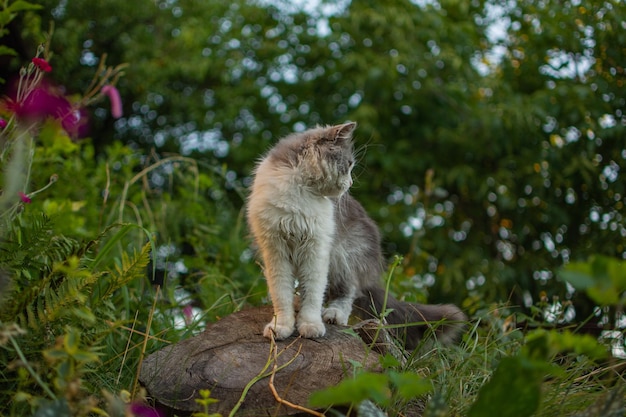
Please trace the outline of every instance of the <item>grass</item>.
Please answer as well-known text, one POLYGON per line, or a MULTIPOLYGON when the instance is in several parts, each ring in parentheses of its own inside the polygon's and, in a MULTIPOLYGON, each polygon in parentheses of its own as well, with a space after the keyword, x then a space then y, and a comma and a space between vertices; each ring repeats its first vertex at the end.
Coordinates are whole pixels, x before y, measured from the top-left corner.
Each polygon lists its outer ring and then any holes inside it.
MULTIPOLYGON (((207 323, 264 300, 266 289, 259 269, 249 254, 249 243, 242 218, 241 201, 214 200, 210 191, 220 182, 220 173, 184 159, 172 158, 147 162, 127 147, 109 148, 107 160, 95 160, 90 150, 71 148, 61 156, 66 162, 57 182, 28 205, 10 207, 10 217, 1 225, 0 280, 10 278, 11 284, 3 288, 10 295, 0 299, 0 415, 9 417, 36 415, 52 410, 60 416, 82 417, 95 414, 122 417, 128 414, 130 403, 145 403, 145 394, 136 382, 145 355, 200 332, 207 323), (158 188, 150 183, 150 175, 158 171, 167 178, 166 187, 158 188), (189 305, 201 312, 185 322, 183 312, 189 305), (156 274, 163 274, 164 287, 154 285, 156 274), (75 186, 62 188, 63 179, 71 178, 75 186), (120 165, 120 171, 112 173, 110 167, 120 165)), ((406 362, 385 359, 383 378, 363 379, 363 385, 375 381, 381 384, 366 404, 381 407, 391 416, 425 415, 522 417, 539 416, 623 415, 624 360, 597 353, 611 350, 592 338, 554 330, 525 332, 510 325, 516 317, 506 305, 483 306, 474 312, 461 344, 406 353, 406 362), (429 384, 425 394, 422 382, 429 384)), ((47 170, 39 166, 32 168, 34 183, 46 183, 47 170)), ((340 392, 348 404, 354 401, 354 392, 340 392)))

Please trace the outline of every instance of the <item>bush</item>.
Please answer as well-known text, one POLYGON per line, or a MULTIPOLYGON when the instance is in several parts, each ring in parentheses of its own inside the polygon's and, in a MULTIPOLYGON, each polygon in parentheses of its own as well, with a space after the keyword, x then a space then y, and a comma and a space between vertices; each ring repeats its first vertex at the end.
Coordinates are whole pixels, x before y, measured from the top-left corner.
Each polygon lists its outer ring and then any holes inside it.
POLYGON ((0 281, 2 292, 0 304, 0 394, 1 398, 0 414, 10 416, 38 414, 48 410, 58 415, 87 415, 108 407, 109 415, 123 415, 123 408, 115 412, 115 405, 123 404, 123 398, 142 399, 137 381, 142 355, 201 329, 202 323, 232 312, 249 302, 259 302, 265 291, 258 288, 261 281, 249 251, 241 216, 232 201, 242 196, 227 188, 223 170, 182 157, 150 158, 116 142, 108 147, 97 157, 89 140, 78 136, 85 120, 82 111, 93 100, 107 99, 103 86, 110 92, 122 69, 101 66, 92 88, 80 100, 58 95, 45 76, 50 70, 48 46, 43 45, 31 63, 23 69, 19 92, 4 101, 1 160, 3 191, 0 201, 0 281))

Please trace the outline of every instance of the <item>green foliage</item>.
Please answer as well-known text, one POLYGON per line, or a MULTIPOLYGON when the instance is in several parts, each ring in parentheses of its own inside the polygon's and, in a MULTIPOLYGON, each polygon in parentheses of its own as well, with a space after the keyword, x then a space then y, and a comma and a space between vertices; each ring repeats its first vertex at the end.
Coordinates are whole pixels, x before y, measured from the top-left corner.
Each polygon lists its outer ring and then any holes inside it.
POLYGON ((334 405, 347 404, 357 404, 366 399, 371 399, 382 405, 388 404, 391 394, 388 375, 376 373, 363 372, 350 379, 346 379, 342 381, 336 386, 312 394, 309 400, 311 407, 324 408, 334 405))
POLYGON ((210 397, 211 393, 209 389, 200 389, 199 392, 200 397, 195 400, 198 404, 202 406, 203 410, 202 412, 196 412, 191 415, 194 417, 221 417, 221 414, 215 413, 209 413, 208 409, 210 405, 214 403, 220 401, 210 397))
MULTIPOLYGON (((224 169, 181 157, 147 159, 129 147, 116 143, 97 156, 90 141, 73 142, 56 119, 30 120, 26 129, 22 119, 9 113, 7 127, 0 131, 2 183, 0 202, 0 356, 1 415, 56 415, 81 416, 96 413, 114 416, 128 415, 128 405, 112 392, 133 392, 132 399, 139 402, 143 397, 137 386, 137 373, 146 348, 151 350, 185 336, 221 314, 226 314, 254 299, 263 297, 253 283, 261 281, 251 258, 240 258, 248 244, 239 214, 230 199, 242 199, 235 191, 228 197, 224 169), (179 322, 190 296, 181 300, 177 293, 209 293, 198 286, 210 276, 216 286, 230 292, 228 301, 213 289, 205 304, 207 311, 200 317, 190 317, 184 327, 179 322), (155 286, 159 274, 165 277, 155 286)), ((29 65, 27 88, 37 88, 39 74, 29 65)))
POLYGON ((53 383, 57 392, 65 392, 69 390, 74 379, 77 374, 82 370, 77 368, 88 366, 98 361, 99 357, 95 352, 88 350, 81 350, 80 341, 80 332, 76 329, 68 328, 66 331, 59 346, 44 351, 43 355, 46 360, 51 366, 56 374, 53 383))
POLYGON ((536 411, 540 404, 541 382, 545 368, 521 358, 503 358, 489 383, 485 384, 479 393, 476 401, 470 409, 467 416, 471 417, 491 416, 497 414, 506 417, 513 417, 530 416, 536 411), (510 377, 515 374, 515 378, 510 377))
POLYGON ((354 408, 359 404, 374 403, 391 416, 409 415, 419 412, 426 416, 450 416, 454 415, 485 416, 499 415, 512 416, 534 416, 575 415, 599 407, 610 409, 623 410, 623 402, 605 392, 614 385, 617 392, 624 387, 624 379, 614 374, 613 369, 624 365, 610 358, 607 347, 592 336, 564 331, 538 329, 527 333, 506 326, 509 310, 503 307, 487 309, 478 314, 460 346, 443 349, 437 346, 426 352, 407 354, 403 362, 388 354, 382 358, 383 374, 358 373, 351 379, 345 380, 336 386, 314 393, 309 400, 312 405, 327 408, 342 404, 354 408))
POLYGON ((590 335, 584 334, 578 335, 566 330, 561 332, 553 331, 546 331, 542 329, 527 333, 525 340, 526 344, 522 350, 522 355, 529 358, 547 361, 559 354, 564 353, 572 353, 576 355, 582 355, 592 360, 598 360, 605 359, 608 355, 606 347, 600 344, 597 339, 590 335))
MULTIPOLYGON (((145 269, 148 262, 150 245, 145 245, 141 252, 133 255, 121 254, 121 265, 109 265, 98 271, 89 268, 92 241, 82 245, 73 240, 50 233, 50 229, 40 230, 45 221, 34 222, 35 227, 30 228, 26 218, 21 218, 19 232, 28 235, 36 234, 41 237, 53 237, 50 241, 24 247, 14 252, 24 251, 23 259, 29 259, 27 265, 3 262, 3 268, 14 273, 15 278, 9 296, 2 304, 0 322, 9 323, 13 321, 26 332, 14 342, 25 347, 25 361, 36 363, 45 361, 51 372, 44 377, 51 379, 52 391, 59 397, 65 395, 73 415, 80 415, 80 409, 90 401, 81 390, 81 379, 97 371, 100 366, 98 359, 111 353, 103 354, 101 344, 110 331, 110 326, 105 322, 119 317, 120 309, 111 302, 111 298, 129 285, 145 279, 145 269), (29 272, 29 268, 39 265, 41 269, 36 273, 29 272), (83 334, 88 337, 88 341, 82 341, 83 334)), ((20 372, 7 370, 2 376, 6 393, 13 392, 16 397, 28 400, 32 407, 38 407, 37 391, 20 372)), ((10 363, 18 348, 15 344, 13 349, 4 350, 0 356, 0 361, 6 365, 10 363)), ((11 413, 25 412, 21 401, 15 401, 11 413)), ((6 243, 4 249, 11 253, 6 243)), ((8 242, 15 243, 10 237, 8 242)))
POLYGON ((525 339, 525 343, 518 355, 504 358, 500 361, 490 380, 479 391, 476 400, 469 410, 468 417, 490 416, 496 414, 509 417, 518 417, 534 415, 542 404, 542 391, 545 379, 549 376, 566 379, 567 371, 556 365, 553 361, 557 354, 573 353, 578 357, 585 357, 592 361, 605 358, 607 354, 606 348, 600 345, 597 340, 588 335, 575 335, 569 332, 561 333, 554 331, 539 330, 528 334, 525 339))
POLYGON ((423 378, 411 372, 395 372, 391 371, 389 374, 389 378, 392 386, 395 389, 398 399, 403 402, 407 402, 428 393, 432 391, 432 384, 423 378))
MULTIPOLYGON (((38 10, 43 6, 22 0, 14 0, 16 1, 3 2, 2 7, 0 10, 0 39, 10 33, 7 27, 17 16, 21 12, 31 10, 38 10)), ((14 49, 0 43, 0 55, 16 55, 17 53, 14 49)), ((0 82, 5 82, 1 78, 0 82)))
POLYGON ((587 293, 594 302, 601 306, 611 306, 624 305, 624 300, 623 295, 626 290, 626 262, 617 259, 599 255, 590 257, 589 261, 583 262, 571 262, 559 271, 559 275, 561 279, 569 283, 576 289, 587 293))
MULTIPOLYGON (((256 269, 250 258, 249 265, 240 261, 236 248, 248 246, 239 216, 233 209, 224 210, 227 200, 213 205, 208 190, 221 188, 219 171, 196 173, 196 177, 187 177, 178 165, 169 184, 174 184, 175 175, 182 187, 168 190, 144 183, 145 187, 134 186, 173 161, 158 162, 151 169, 138 169, 140 159, 124 146, 111 147, 108 159, 96 160, 88 143, 59 156, 66 151, 36 148, 34 155, 47 155, 45 158, 34 158, 32 176, 35 185, 42 178, 55 175, 57 180, 29 204, 19 203, 12 223, 5 224, 0 242, 0 265, 11 276, 0 305, 0 323, 13 323, 24 331, 13 338, 33 370, 45 366, 52 370, 41 376, 35 372, 25 374, 10 367, 2 374, 2 394, 16 401, 3 403, 2 415, 23 415, 66 407, 71 415, 86 415, 98 402, 94 396, 102 387, 113 391, 132 390, 145 339, 131 329, 150 326, 148 348, 153 349, 164 344, 156 340, 168 340, 169 343, 191 332, 199 323, 188 323, 190 327, 181 329, 176 317, 182 317, 181 307, 190 300, 178 301, 175 294, 185 288, 191 293, 210 294, 204 301, 211 314, 203 313, 202 321, 227 314, 257 296, 253 286, 233 278, 245 271, 256 269), (171 242, 191 242, 192 251, 187 254, 173 253, 162 257, 154 248, 171 247, 171 242), (147 278, 159 272, 170 275, 164 283, 164 296, 156 299, 147 278), (174 261, 184 265, 186 259, 196 278, 185 282, 169 270, 174 261), (228 300, 214 289, 211 291, 200 287, 210 277, 214 285, 230 293, 228 300), (57 399, 46 402, 39 396, 43 385, 57 399), (119 197, 113 202, 102 199, 101 189, 119 197), (169 192, 186 194, 186 203, 176 201, 169 192), (121 157, 126 164, 119 164, 119 170, 111 172, 121 157), (230 251, 219 249, 230 241, 230 251), (121 211, 122 204, 132 209, 121 211), (207 252, 197 255, 195 249, 207 252), (101 201, 100 207, 90 202, 101 201), (156 315, 153 304, 160 308, 156 315), (41 382, 34 383, 35 374, 41 382)), ((7 345, 0 352, 0 363, 7 366, 15 360, 18 347, 7 345)), ((258 273, 245 272, 249 283, 259 281, 258 273)))
MULTIPOLYGON (((213 1, 155 2, 41 0, 34 4, 19 0, 0 5, 0 32, 1 78, 13 79, 38 51, 50 22, 55 23, 49 81, 73 96, 87 90, 103 59, 131 64, 117 85, 124 100, 124 117, 112 123, 107 100, 93 103, 90 139, 75 143, 54 119, 42 120, 35 129, 19 129, 8 106, 0 106, 0 116, 10 122, 2 132, 0 226, 0 415, 126 415, 128 401, 141 399, 135 380, 143 354, 198 332, 206 322, 265 299, 266 290, 247 238, 242 209, 253 163, 279 136, 319 123, 357 120, 358 164, 353 192, 381 226, 388 255, 405 255, 394 270, 390 290, 407 301, 457 302, 472 316, 471 328, 460 347, 410 355, 407 365, 387 358, 382 375, 363 373, 312 398, 320 404, 368 404, 371 399, 393 416, 417 406, 426 415, 539 415, 618 414, 623 408, 623 377, 614 371, 620 365, 593 336, 554 330, 514 331, 515 317, 523 317, 531 327, 572 324, 572 330, 597 321, 607 328, 623 322, 624 259, 624 74, 626 5, 618 0, 550 2, 440 1, 344 2, 327 11, 303 11, 286 2, 213 1), (576 314, 553 313, 567 304, 576 314), (501 34, 492 32, 492 23, 501 22, 501 34), (186 317, 182 309, 193 306, 194 316, 186 317), (21 191, 32 203, 17 198, 21 191)), ((619 347, 623 347, 623 328, 616 328, 619 347)), ((200 399, 206 407, 213 400, 207 391, 200 399)), ((22 69, 34 80, 33 66, 22 69)))
MULTIPOLYGON (((247 184, 254 162, 278 137, 306 126, 352 119, 358 122, 359 159, 353 192, 383 229, 387 254, 405 254, 405 266, 398 271, 396 292, 401 296, 455 302, 474 312, 487 303, 508 300, 526 312, 545 295, 573 301, 578 317, 591 317, 596 304, 582 293, 572 294, 554 275, 562 265, 596 254, 620 258, 624 256, 622 213, 625 205, 623 139, 623 23, 626 13, 624 2, 594 0, 579 7, 578 2, 521 2, 505 6, 493 1, 419 3, 407 1, 343 3, 327 14, 303 11, 287 3, 186 1, 184 5, 164 2, 139 8, 121 0, 93 3, 74 1, 59 9, 53 0, 40 2, 56 22, 55 40, 64 48, 54 57, 59 74, 70 91, 81 91, 104 52, 114 61, 132 65, 118 85, 125 99, 125 117, 113 125, 103 107, 95 111, 93 132, 97 153, 107 152, 105 145, 120 139, 161 158, 171 151, 193 157, 200 165, 223 166, 228 183, 223 195, 233 197, 236 188, 247 184), (503 22, 498 33, 490 25, 503 22)), ((232 206, 239 209, 244 200, 235 198, 232 206)))

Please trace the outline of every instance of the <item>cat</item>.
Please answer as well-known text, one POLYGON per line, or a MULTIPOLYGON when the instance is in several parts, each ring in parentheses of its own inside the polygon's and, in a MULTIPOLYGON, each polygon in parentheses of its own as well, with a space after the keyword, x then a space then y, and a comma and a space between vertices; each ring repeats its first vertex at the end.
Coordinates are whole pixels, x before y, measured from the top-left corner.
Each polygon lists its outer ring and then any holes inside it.
MULTIPOLYGON (((364 209, 348 192, 352 184, 352 170, 355 164, 354 149, 352 136, 357 123, 348 122, 339 125, 320 126, 284 137, 260 160, 255 169, 247 206, 248 225, 259 251, 274 311, 274 319, 264 327, 263 335, 281 340, 291 336, 296 329, 301 336, 308 338, 319 338, 325 335, 325 323, 346 325, 354 307, 354 315, 362 319, 380 317, 386 295, 380 283, 385 269, 381 248, 380 234, 377 226, 364 209), (299 310, 294 306, 297 280, 300 294, 299 310)), ((437 322, 435 334, 442 343, 450 343, 457 339, 463 327, 460 323, 467 318, 455 305, 424 305, 401 302, 388 295, 386 302, 386 322, 392 324, 414 324, 400 327, 394 334, 403 340, 408 350, 416 347, 430 327, 429 322, 437 322)))

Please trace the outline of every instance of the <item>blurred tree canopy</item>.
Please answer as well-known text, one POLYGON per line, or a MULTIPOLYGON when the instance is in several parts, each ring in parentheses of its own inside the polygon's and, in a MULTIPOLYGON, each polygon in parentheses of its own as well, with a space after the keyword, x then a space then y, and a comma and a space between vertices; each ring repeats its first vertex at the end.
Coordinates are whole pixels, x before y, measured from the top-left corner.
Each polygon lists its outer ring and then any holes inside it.
MULTIPOLYGON (((42 9, 24 13, 12 22, 3 42, 17 51, 18 57, 3 56, 0 76, 10 82, 23 62, 29 61, 52 21, 55 79, 65 80, 67 92, 83 92, 104 54, 109 64, 130 64, 118 86, 124 101, 124 117, 112 124, 106 102, 93 111, 90 135, 99 153, 117 141, 132 145, 138 153, 181 153, 223 170, 227 189, 246 187, 255 159, 284 134, 310 126, 353 120, 358 122, 359 163, 353 192, 383 229, 386 253, 406 256, 393 288, 407 299, 425 297, 431 302, 455 301, 471 311, 487 302, 508 300, 527 309, 543 298, 574 301, 578 320, 590 316, 595 304, 557 280, 555 272, 563 264, 595 254, 626 258, 625 124, 626 4, 619 0, 498 2, 479 0, 318 2, 297 7, 287 0, 259 1, 156 0, 152 1, 41 0, 42 9)), ((234 191, 231 197, 239 208, 245 203, 234 191)))

